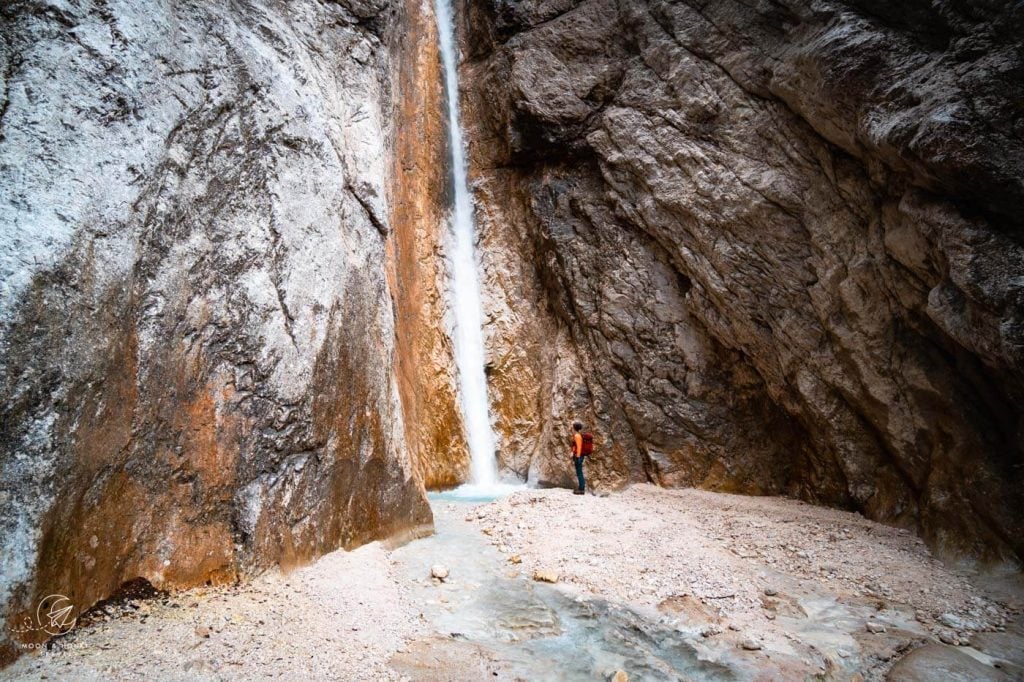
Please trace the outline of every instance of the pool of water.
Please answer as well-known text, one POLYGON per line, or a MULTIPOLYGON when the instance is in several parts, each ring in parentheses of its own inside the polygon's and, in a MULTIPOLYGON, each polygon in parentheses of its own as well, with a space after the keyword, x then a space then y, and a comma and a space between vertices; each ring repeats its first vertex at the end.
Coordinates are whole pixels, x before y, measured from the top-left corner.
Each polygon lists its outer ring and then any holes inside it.
POLYGON ((488 485, 464 484, 456 488, 444 491, 428 493, 428 497, 436 512, 440 503, 449 502, 455 502, 473 504, 479 504, 494 501, 520 490, 526 489, 527 485, 519 483, 497 483, 488 485))
POLYGON ((435 514, 436 534, 401 547, 392 554, 402 577, 415 585, 415 597, 439 636, 463 640, 488 650, 488 657, 517 678, 552 680, 582 680, 605 679, 619 669, 630 671, 631 679, 660 680, 693 679, 735 679, 728 665, 701 659, 688 634, 670 627, 656 611, 647 612, 599 599, 581 598, 555 585, 535 582, 517 571, 465 517, 483 496, 462 493, 458 495, 442 494, 430 495, 435 514), (430 566, 441 563, 451 571, 444 584, 430 580, 430 566))

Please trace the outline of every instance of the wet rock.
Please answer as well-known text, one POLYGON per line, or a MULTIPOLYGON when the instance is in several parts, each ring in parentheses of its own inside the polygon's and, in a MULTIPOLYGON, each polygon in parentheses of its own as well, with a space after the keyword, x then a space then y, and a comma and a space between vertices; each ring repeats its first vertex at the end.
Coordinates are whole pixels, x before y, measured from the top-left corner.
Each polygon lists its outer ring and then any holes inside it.
POLYGON ((898 661, 891 670, 887 678, 892 682, 923 682, 935 680, 944 680, 968 682, 986 682, 1006 679, 1002 673, 953 648, 936 644, 928 644, 915 650, 898 661))
POLYGON ((973 622, 958 616, 952 613, 943 613, 939 618, 939 622, 947 627, 957 631, 960 631, 970 629, 977 629, 977 624, 973 622))

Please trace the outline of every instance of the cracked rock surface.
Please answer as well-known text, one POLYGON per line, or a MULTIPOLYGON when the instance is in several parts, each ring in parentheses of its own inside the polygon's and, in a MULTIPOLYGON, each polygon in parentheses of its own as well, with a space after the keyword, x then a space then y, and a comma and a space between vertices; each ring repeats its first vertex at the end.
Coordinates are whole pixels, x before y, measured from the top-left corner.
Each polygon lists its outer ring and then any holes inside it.
POLYGON ((1024 64, 1019 37, 1024 19, 1018 4, 1007 2, 721 2, 645 0, 496 0, 463 4, 463 97, 482 235, 491 380, 504 466, 540 483, 573 484, 565 434, 573 417, 582 417, 599 434, 590 474, 600 487, 638 480, 743 493, 787 493, 807 500, 856 509, 875 519, 915 528, 942 551, 1013 560, 1024 555, 1021 413, 1024 300, 1020 205, 1024 205, 1024 64))
MULTIPOLYGON (((431 515, 404 446, 402 414, 393 370, 395 313, 384 268, 392 126, 393 48, 405 18, 399 2, 144 2, 9 2, 0 9, 0 238, 0 611, 9 625, 34 612, 38 597, 59 590, 81 610, 139 576, 160 588, 229 581, 273 565, 292 566, 337 548, 429 524, 431 515)), ((4 638, 0 660, 16 651, 4 638)))

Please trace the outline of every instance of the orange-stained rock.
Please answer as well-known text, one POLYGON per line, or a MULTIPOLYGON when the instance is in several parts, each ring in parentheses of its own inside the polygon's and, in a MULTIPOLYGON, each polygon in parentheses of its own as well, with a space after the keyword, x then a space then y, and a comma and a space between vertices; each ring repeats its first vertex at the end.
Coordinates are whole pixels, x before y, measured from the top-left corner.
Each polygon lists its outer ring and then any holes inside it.
POLYGON ((447 168, 447 136, 436 24, 429 3, 407 0, 403 6, 406 25, 396 49, 401 56, 396 62, 395 138, 390 195, 392 236, 387 245, 388 275, 396 309, 396 367, 405 420, 406 438, 417 474, 428 488, 450 487, 467 480, 469 461, 457 395, 457 379, 450 338, 445 324, 447 280, 444 261, 449 183, 447 168))
MULTIPOLYGON (((424 282, 421 260, 436 257, 417 240, 434 234, 441 187, 436 167, 402 176, 400 182, 422 183, 411 191, 394 182, 399 130, 394 107, 408 26, 428 26, 416 3, 256 3, 248 13, 202 4, 171 8, 130 0, 109 14, 85 3, 54 14, 19 5, 5 14, 4 37, 12 65, 3 78, 18 85, 0 123, 0 154, 23 159, 18 168, 0 166, 3 255, 0 271, 0 664, 47 635, 42 629, 14 630, 35 619, 41 598, 60 593, 77 614, 139 577, 164 590, 238 580, 271 566, 292 567, 340 547, 430 530, 431 514, 417 470, 426 471, 425 454, 459 452, 457 413, 433 373, 445 360, 442 327, 435 323, 438 288, 424 282), (123 25, 152 27, 146 40, 120 40, 123 25), (393 219, 392 200, 430 195, 393 219), (429 346, 408 342, 425 330, 435 333, 429 346)), ((431 134, 404 132, 403 149, 429 167, 443 141, 430 117, 431 134)), ((443 483, 459 479, 456 454, 424 476, 443 483)), ((424 93, 421 106, 434 106, 424 73, 403 75, 424 93)), ((424 43, 415 42, 418 63, 430 66, 424 43)))

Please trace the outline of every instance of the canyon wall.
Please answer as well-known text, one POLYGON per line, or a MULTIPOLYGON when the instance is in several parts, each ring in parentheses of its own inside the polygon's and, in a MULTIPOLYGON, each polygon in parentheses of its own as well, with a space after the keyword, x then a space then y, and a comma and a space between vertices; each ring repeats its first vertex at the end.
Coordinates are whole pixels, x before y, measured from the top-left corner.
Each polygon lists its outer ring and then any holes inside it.
POLYGON ((639 480, 749 493, 783 493, 858 510, 872 518, 919 529, 938 550, 1017 560, 1024 556, 1024 467, 1021 412, 1024 329, 1024 108, 1023 9, 1012 2, 694 2, 683 0, 466 0, 462 3, 463 101, 481 224, 487 300, 489 367, 503 465, 539 483, 571 484, 566 440, 570 419, 581 416, 599 436, 590 472, 600 487, 639 480))
POLYGON ((387 241, 389 275, 396 302, 396 369, 406 420, 406 439, 419 479, 429 488, 451 487, 469 478, 469 457, 457 392, 457 373, 449 331, 453 326, 447 302, 448 276, 446 265, 448 225, 451 191, 447 149, 449 144, 436 22, 431 9, 417 0, 408 0, 397 65, 399 82, 394 103, 396 144, 393 156, 392 189, 392 212, 393 238, 387 241))
MULTIPOLYGON (((409 344, 408 337, 439 304, 437 292, 411 293, 422 270, 437 280, 421 232, 439 242, 436 216, 409 204, 422 189, 400 188, 395 175, 406 172, 431 193, 444 143, 437 120, 420 120, 395 103, 409 100, 434 108, 440 87, 430 68, 410 78, 408 63, 437 61, 419 3, 384 0, 153 3, 134 0, 98 0, 80 3, 7 2, 0 9, 0 243, 0 617, 0 660, 18 653, 10 634, 34 615, 40 596, 66 594, 79 612, 139 576, 161 589, 237 579, 277 564, 287 568, 334 549, 430 525, 431 517, 420 478, 434 447, 449 452, 456 473, 458 443, 439 442, 455 431, 451 379, 407 380, 420 354, 444 356, 438 335, 409 344), (437 388, 439 411, 406 419, 401 397, 424 386, 437 388), (428 446, 407 447, 410 434, 434 433, 444 427, 428 446)), ((22 643, 47 637, 39 630, 19 634, 22 643)), ((452 480, 443 469, 425 478, 452 480)))

